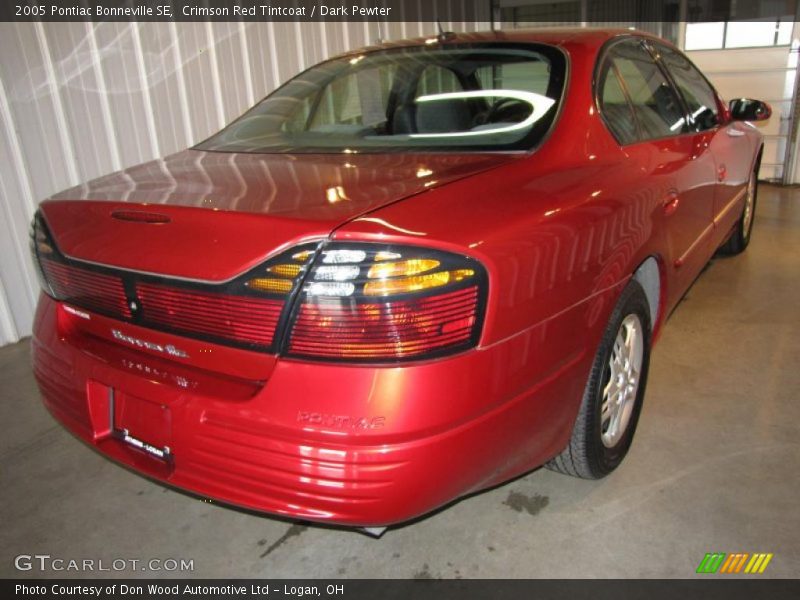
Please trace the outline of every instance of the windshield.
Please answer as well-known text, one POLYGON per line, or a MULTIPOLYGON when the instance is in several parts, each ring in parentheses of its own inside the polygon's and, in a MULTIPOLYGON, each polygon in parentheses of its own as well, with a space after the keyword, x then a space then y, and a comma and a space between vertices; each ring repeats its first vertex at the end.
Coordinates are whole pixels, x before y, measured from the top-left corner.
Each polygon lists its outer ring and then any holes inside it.
POLYGON ((473 149, 529 149, 538 144, 550 127, 560 102, 566 68, 564 55, 553 47, 529 44, 472 44, 391 49, 326 61, 298 75, 220 132, 198 146, 201 150, 260 153, 287 152, 336 152, 473 149))

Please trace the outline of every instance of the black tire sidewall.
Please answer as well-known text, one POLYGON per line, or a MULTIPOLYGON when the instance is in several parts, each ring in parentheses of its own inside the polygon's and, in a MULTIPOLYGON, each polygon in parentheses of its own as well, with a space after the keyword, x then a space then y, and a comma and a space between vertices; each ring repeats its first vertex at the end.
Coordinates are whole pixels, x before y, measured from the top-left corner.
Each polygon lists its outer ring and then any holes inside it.
POLYGON ((720 248, 722 254, 727 255, 736 255, 741 253, 746 249, 750 242, 755 220, 755 213, 757 204, 758 190, 757 168, 750 174, 754 181, 752 215, 749 230, 745 232, 744 219, 745 206, 743 207, 741 216, 737 222, 733 232, 726 242, 720 248))
POLYGON ((751 236, 755 221, 755 216, 758 194, 758 181, 754 172, 751 177, 755 178, 753 190, 753 200, 751 210, 751 218, 749 227, 747 231, 744 230, 744 208, 738 230, 740 241, 739 245, 742 251, 748 246, 751 236))
POLYGON ((595 476, 601 477, 611 472, 620 464, 630 448, 641 411, 648 377, 651 340, 651 321, 648 301, 644 291, 638 281, 632 280, 625 288, 615 308, 598 350, 593 367, 586 399, 590 402, 586 427, 586 438, 589 462, 589 467, 595 476), (604 445, 601 438, 601 412, 603 393, 609 372, 608 364, 616 337, 623 320, 630 314, 635 314, 641 321, 644 339, 644 346, 639 385, 632 414, 625 433, 616 445, 610 448, 604 445))

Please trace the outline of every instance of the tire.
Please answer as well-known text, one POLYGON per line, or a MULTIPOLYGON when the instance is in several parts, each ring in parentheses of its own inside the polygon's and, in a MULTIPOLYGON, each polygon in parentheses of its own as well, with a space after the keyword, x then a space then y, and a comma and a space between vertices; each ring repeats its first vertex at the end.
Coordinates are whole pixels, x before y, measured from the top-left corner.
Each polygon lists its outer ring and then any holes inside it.
POLYGON ((745 201, 741 216, 736 225, 731 235, 719 249, 719 253, 725 255, 736 255, 741 253, 746 249, 750 242, 755 213, 757 197, 757 179, 756 170, 751 175, 747 185, 745 201))
POLYGON ((567 447, 557 456, 545 465, 549 469, 585 479, 599 479, 611 473, 623 460, 629 449, 636 429, 645 391, 649 364, 651 337, 651 320, 648 303, 644 290, 637 281, 632 280, 623 291, 613 312, 597 352, 584 392, 580 409, 567 447), (619 358, 626 353, 633 359, 628 363, 639 363, 634 390, 630 385, 632 373, 619 358), (627 351, 628 343, 617 349, 618 339, 631 343, 631 353, 627 351), (611 382, 612 370, 617 372, 616 387, 611 382), (629 337, 634 329, 638 336, 639 346, 634 338, 629 337), (615 418, 619 418, 616 428, 612 426, 615 418), (627 381, 628 385, 618 386, 621 381, 627 381), (606 401, 607 394, 612 397, 612 401, 606 401))

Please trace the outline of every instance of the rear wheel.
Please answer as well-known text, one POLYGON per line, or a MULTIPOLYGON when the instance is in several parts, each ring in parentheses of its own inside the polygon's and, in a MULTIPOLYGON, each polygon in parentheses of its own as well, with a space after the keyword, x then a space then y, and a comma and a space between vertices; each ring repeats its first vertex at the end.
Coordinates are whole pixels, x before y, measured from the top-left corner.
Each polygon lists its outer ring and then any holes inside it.
POLYGON ((744 251, 749 244, 751 236, 755 213, 757 194, 757 178, 755 170, 751 175, 746 188, 745 197, 745 202, 741 216, 735 227, 733 232, 726 242, 720 247, 719 252, 726 255, 735 255, 744 251))
POLYGON ((569 444, 560 454, 545 465, 552 470, 587 479, 599 479, 610 473, 621 463, 629 448, 636 428, 644 394, 649 363, 651 320, 646 296, 640 284, 634 280, 624 290, 613 313, 595 358, 569 444))

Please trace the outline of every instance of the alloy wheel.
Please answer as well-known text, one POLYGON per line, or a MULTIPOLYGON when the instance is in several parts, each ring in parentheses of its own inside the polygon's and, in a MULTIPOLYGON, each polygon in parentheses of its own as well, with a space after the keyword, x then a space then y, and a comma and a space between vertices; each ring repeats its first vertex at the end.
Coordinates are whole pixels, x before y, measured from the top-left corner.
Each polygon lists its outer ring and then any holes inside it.
POLYGON ((611 448, 617 444, 626 432, 632 416, 638 392, 644 352, 644 339, 642 323, 637 314, 628 314, 620 325, 608 363, 609 373, 608 383, 603 390, 601 409, 601 439, 604 446, 611 448))

